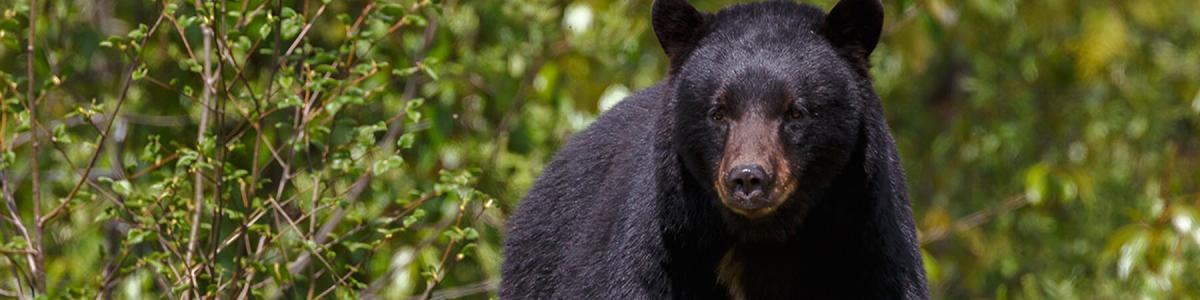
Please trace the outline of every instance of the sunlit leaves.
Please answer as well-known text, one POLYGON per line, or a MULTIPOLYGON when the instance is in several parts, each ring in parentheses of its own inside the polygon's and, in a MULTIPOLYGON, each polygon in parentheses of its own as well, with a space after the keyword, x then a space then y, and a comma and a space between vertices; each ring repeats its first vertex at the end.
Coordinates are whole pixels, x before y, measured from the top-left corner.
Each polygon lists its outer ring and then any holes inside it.
POLYGON ((398 168, 402 166, 404 162, 403 158, 397 155, 394 155, 382 160, 376 161, 371 171, 377 176, 381 175, 394 168, 398 168))
POLYGON ((147 240, 157 238, 154 232, 144 230, 135 228, 128 231, 125 242, 129 245, 135 245, 147 240))
POLYGON ((1042 202, 1047 192, 1047 182, 1048 168, 1044 165, 1037 165, 1027 170, 1025 177, 1025 194, 1027 199, 1034 204, 1038 204, 1042 202))
POLYGON ((1083 33, 1075 44, 1079 58, 1076 65, 1077 72, 1085 78, 1090 78, 1111 64, 1113 60, 1124 54, 1127 50, 1129 38, 1126 25, 1120 14, 1106 6, 1102 6, 1097 8, 1089 9, 1083 20, 1083 33))

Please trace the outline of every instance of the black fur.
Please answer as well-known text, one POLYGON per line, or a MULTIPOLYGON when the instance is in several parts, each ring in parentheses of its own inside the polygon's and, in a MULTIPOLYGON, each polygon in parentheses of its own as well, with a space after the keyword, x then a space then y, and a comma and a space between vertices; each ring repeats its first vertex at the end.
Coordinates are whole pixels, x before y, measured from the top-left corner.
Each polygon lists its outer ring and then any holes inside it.
POLYGON ((877 0, 860 0, 856 1, 840 1, 830 12, 822 27, 824 34, 846 59, 852 63, 860 74, 866 75, 869 68, 869 61, 868 57, 875 47, 880 37, 883 21, 883 11, 882 4, 877 0))
POLYGON ((676 70, 692 51, 698 39, 702 37, 706 17, 684 0, 661 0, 653 2, 652 11, 652 25, 655 29, 656 36, 669 59, 671 70, 676 70))
POLYGON ((844 0, 836 7, 868 12, 840 11, 837 23, 813 6, 780 1, 739 5, 695 18, 664 17, 663 7, 692 9, 683 0, 659 0, 655 5, 655 30, 672 61, 672 72, 665 80, 624 100, 567 143, 545 170, 509 221, 500 294, 505 299, 574 299, 579 297, 609 299, 726 299, 735 284, 747 299, 808 298, 927 299, 925 277, 905 188, 903 172, 879 101, 863 68, 879 36, 835 27, 880 24, 851 18, 882 16, 878 4, 842 4, 878 0, 844 0), (731 117, 753 112, 782 120, 790 109, 802 109, 805 117, 782 122, 778 133, 791 170, 800 185, 775 213, 759 219, 747 219, 724 208, 713 189, 714 169, 724 150, 723 126, 709 118, 716 95, 727 96, 731 117), (717 278, 723 257, 729 253, 742 271, 735 280, 717 278), (702 28, 686 37, 671 36, 681 28, 702 28))

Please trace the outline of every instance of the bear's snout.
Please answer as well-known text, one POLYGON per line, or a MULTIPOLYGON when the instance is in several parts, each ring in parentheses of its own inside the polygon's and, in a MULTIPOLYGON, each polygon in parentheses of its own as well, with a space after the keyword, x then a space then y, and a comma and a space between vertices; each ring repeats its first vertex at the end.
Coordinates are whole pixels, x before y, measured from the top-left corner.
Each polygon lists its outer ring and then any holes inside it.
POLYGON ((767 194, 773 181, 770 174, 760 165, 756 164, 742 165, 733 168, 727 175, 726 183, 733 199, 730 204, 743 211, 756 211, 764 208, 770 206, 770 198, 767 194))
POLYGON ((789 196, 787 190, 780 190, 780 187, 787 186, 786 182, 790 173, 786 170, 788 166, 777 129, 781 126, 778 119, 767 116, 760 112, 746 114, 734 120, 729 121, 727 139, 718 168, 713 174, 716 179, 714 183, 719 197, 725 206, 733 212, 749 218, 758 218, 769 214, 789 196))

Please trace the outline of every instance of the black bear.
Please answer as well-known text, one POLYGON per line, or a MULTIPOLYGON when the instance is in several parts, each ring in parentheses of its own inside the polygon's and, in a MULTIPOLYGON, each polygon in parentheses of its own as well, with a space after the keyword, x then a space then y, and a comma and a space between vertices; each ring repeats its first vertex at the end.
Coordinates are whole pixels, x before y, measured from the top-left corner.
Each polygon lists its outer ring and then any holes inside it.
POLYGON ((917 299, 928 298, 923 265, 905 187, 904 175, 880 102, 869 77, 869 57, 880 37, 884 11, 879 0, 840 0, 828 14, 813 6, 780 1, 735 5, 712 14, 701 13, 684 0, 656 0, 652 9, 652 27, 669 60, 669 74, 659 83, 624 100, 568 142, 547 167, 509 221, 499 296, 506 299, 792 299, 796 298, 917 299))

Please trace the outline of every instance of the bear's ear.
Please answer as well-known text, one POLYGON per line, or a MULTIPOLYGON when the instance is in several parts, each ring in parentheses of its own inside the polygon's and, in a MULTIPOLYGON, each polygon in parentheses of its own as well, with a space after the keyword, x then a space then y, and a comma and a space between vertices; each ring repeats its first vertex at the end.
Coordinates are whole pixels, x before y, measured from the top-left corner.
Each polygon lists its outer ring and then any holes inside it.
POLYGON ((669 60, 671 73, 675 72, 694 48, 701 37, 706 17, 685 0, 655 0, 652 9, 652 25, 656 35, 669 60))
POLYGON ((840 0, 826 17, 822 24, 822 33, 840 53, 844 57, 863 75, 867 75, 869 67, 869 57, 879 40, 882 28, 884 14, 882 5, 879 0, 840 0))

